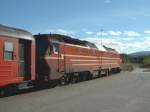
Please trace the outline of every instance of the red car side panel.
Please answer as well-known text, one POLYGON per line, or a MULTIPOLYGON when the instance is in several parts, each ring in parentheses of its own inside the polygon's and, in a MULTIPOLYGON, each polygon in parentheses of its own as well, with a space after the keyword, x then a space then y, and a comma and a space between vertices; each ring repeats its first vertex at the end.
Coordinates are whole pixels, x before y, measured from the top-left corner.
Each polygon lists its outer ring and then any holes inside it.
POLYGON ((8 85, 9 84, 13 83, 17 83, 23 80, 23 78, 19 78, 18 75, 18 39, 12 38, 6 38, 0 37, 0 52, 1 50, 0 57, 0 86, 8 85), (4 60, 3 56, 4 42, 7 42, 5 41, 9 42, 13 42, 14 47, 14 51, 13 58, 15 58, 11 61, 8 61, 4 60))

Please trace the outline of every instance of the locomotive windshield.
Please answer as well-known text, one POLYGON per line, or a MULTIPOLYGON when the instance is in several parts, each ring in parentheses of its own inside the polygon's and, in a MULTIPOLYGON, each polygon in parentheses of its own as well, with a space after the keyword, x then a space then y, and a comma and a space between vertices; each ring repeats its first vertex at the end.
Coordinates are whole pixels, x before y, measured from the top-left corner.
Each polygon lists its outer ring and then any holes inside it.
POLYGON ((52 51, 54 54, 58 54, 59 48, 59 44, 57 43, 52 43, 52 51))

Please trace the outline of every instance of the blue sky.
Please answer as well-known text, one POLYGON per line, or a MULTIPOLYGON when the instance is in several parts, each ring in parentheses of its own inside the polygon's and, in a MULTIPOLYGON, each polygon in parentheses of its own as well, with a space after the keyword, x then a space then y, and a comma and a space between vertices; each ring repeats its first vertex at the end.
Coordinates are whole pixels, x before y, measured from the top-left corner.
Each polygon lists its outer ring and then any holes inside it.
POLYGON ((117 49, 118 51, 128 53, 144 50, 145 51, 150 50, 150 10, 149 3, 150 5, 150 0, 0 0, 0 23, 7 25, 21 28, 26 29, 34 34, 41 33, 57 33, 64 34, 72 36, 76 38, 88 40, 96 43, 100 45, 100 39, 102 36, 102 41, 104 45, 112 47, 117 49), (101 28, 103 30, 101 33, 101 28))

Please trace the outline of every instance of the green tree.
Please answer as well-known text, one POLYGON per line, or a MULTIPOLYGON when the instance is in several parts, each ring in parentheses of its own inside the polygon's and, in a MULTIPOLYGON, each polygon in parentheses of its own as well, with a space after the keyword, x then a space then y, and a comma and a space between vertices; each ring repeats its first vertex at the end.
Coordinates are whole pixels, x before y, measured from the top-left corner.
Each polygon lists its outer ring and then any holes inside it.
POLYGON ((150 56, 146 56, 148 57, 144 57, 143 62, 144 65, 150 65, 150 56))
POLYGON ((121 54, 121 56, 123 63, 130 63, 131 61, 130 57, 126 54, 121 54))

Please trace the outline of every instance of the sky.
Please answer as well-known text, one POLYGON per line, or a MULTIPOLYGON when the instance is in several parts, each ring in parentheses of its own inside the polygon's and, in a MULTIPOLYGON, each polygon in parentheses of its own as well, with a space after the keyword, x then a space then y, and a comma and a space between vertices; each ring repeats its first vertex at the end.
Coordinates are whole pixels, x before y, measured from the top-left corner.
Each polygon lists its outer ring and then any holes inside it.
POLYGON ((54 33, 63 34, 84 40, 89 40, 87 41, 93 42, 101 46, 101 40, 103 45, 117 49, 120 53, 130 53, 140 51, 150 51, 150 10, 149 3, 150 5, 150 0, 0 0, 0 24, 2 24, 19 28, 22 28, 27 30, 34 34, 41 33, 54 33))

